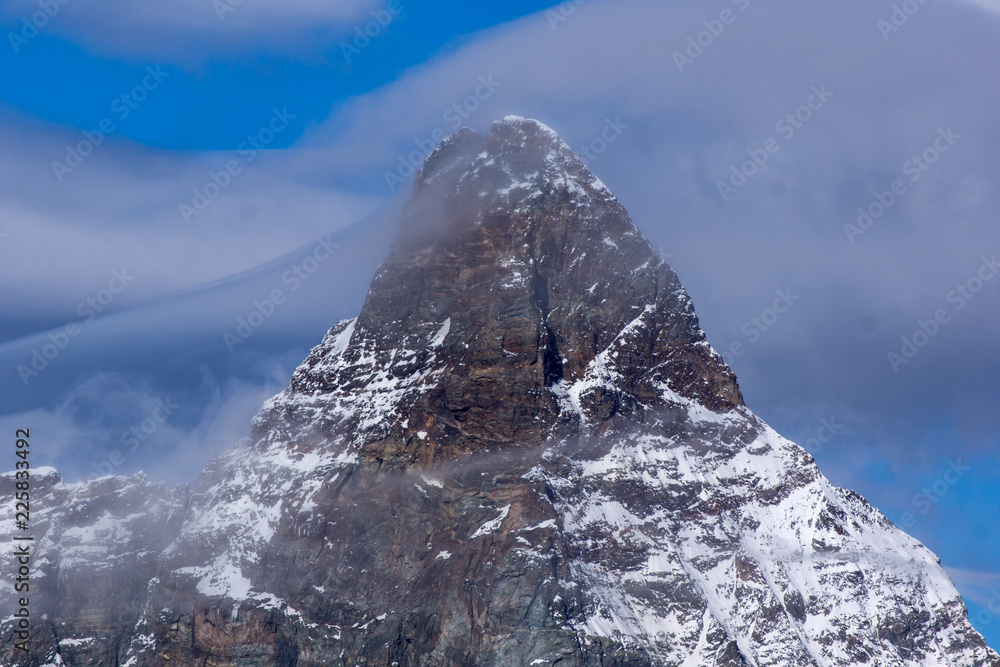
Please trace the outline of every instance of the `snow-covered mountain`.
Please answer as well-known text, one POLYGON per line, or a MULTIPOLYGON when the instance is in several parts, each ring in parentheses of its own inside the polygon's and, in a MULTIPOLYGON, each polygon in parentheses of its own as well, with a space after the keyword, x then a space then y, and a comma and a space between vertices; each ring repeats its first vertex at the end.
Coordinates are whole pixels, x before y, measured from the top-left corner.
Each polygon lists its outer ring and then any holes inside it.
MULTIPOLYGON (((251 438, 212 463, 191 488, 169 489, 136 476, 69 485, 47 470, 39 483, 39 597, 35 652, 28 658, 12 651, 8 601, 0 657, 4 664, 106 665, 245 665, 914 666, 1000 666, 1000 658, 970 626, 962 599, 934 556, 854 493, 831 486, 805 451, 774 432, 745 406, 734 375, 706 341, 689 298, 675 275, 640 234, 617 199, 551 130, 536 121, 508 116, 484 136, 466 129, 442 143, 420 171, 394 247, 377 272, 359 317, 335 325, 294 374, 288 389, 269 401, 254 420, 251 438)), ((12 515, 0 517, 0 539, 14 531, 12 515)), ((13 494, 13 474, 0 478, 0 496, 13 494)), ((5 579, 3 601, 13 598, 11 579, 5 579)))

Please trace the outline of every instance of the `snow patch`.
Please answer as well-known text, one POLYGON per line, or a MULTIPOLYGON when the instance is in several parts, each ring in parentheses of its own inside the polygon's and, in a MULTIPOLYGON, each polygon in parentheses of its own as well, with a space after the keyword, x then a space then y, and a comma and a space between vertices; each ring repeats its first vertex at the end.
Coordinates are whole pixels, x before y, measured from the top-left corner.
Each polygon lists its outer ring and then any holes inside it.
POLYGON ((509 504, 501 509, 500 515, 496 518, 487 522, 482 525, 472 534, 470 539, 474 539, 491 533, 499 529, 504 519, 508 516, 511 505, 509 504))
POLYGON ((435 479, 427 477, 426 475, 421 475, 421 479, 427 484, 439 488, 443 488, 443 484, 439 481, 435 479))
POLYGON ((429 344, 432 348, 440 346, 443 342, 450 331, 451 324, 451 320, 449 316, 444 322, 434 337, 429 344))

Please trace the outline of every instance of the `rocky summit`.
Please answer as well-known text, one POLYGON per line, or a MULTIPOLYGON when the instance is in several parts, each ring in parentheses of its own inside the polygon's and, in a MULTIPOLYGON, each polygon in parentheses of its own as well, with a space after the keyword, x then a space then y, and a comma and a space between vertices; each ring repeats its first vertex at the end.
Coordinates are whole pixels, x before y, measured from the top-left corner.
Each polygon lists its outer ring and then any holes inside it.
MULTIPOLYGON (((13 580, 2 579, 0 663, 13 665, 468 666, 883 666, 1000 667, 1000 658, 970 625, 960 596, 933 554, 854 493, 831 486, 804 450, 775 433, 746 407, 734 375, 708 343, 679 279, 642 237, 617 199, 552 130, 535 121, 508 116, 483 135, 464 129, 441 144, 418 173, 392 250, 378 270, 359 316, 336 324, 293 375, 288 388, 265 404, 253 422, 250 438, 211 463, 193 485, 171 489, 136 475, 67 485, 54 470, 36 471, 39 539, 32 653, 13 649, 13 580)), ((0 539, 9 539, 14 519, 4 501, 0 539)), ((0 476, 0 496, 14 495, 14 475, 0 476)))

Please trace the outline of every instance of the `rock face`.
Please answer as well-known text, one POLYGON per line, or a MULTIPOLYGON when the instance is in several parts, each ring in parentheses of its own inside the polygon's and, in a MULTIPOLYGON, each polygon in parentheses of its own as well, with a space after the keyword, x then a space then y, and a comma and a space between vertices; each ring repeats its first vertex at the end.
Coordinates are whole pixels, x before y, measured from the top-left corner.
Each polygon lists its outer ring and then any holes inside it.
POLYGON ((5 621, 0 629, 0 665, 120 665, 133 644, 143 642, 143 619, 148 612, 149 588, 160 570, 160 554, 178 534, 188 507, 190 488, 186 485, 171 489, 162 483, 149 483, 141 473, 131 477, 106 477, 87 483, 66 485, 53 468, 32 470, 31 483, 31 546, 29 593, 15 592, 11 534, 16 534, 13 514, 15 487, 14 472, 0 476, 0 497, 4 502, 0 522, 0 535, 6 545, 3 574, 0 580, 0 613, 5 621), (18 606, 14 603, 26 594, 33 624, 28 654, 15 649, 11 618, 18 606))
POLYGON ((662 386, 713 410, 726 411, 743 403, 734 375, 708 347, 688 298, 676 277, 635 228, 621 204, 552 131, 537 123, 510 120, 499 122, 486 138, 465 130, 441 145, 420 172, 399 240, 374 277, 366 303, 357 319, 337 325, 294 375, 289 391, 271 403, 258 418, 255 437, 348 436, 362 458, 392 468, 429 464, 494 448, 535 447, 553 438, 612 432, 645 420, 661 406, 662 386))
POLYGON ((419 172, 398 240, 374 278, 359 317, 336 324, 295 373, 288 388, 266 404, 254 420, 251 438, 212 463, 193 486, 172 491, 139 478, 112 478, 68 486, 52 475, 43 543, 51 552, 43 619, 36 621, 37 650, 29 659, 10 650, 10 623, 3 625, 3 664, 242 665, 357 665, 796 666, 897 665, 1000 666, 1000 659, 970 626, 962 600, 933 555, 854 493, 832 487, 805 451, 775 433, 745 406, 734 376, 708 344, 678 278, 644 241, 619 202, 550 129, 534 121, 511 117, 496 123, 486 137, 464 129, 441 145, 419 172), (70 545, 106 550, 88 560, 66 559, 70 545), (130 532, 111 552, 99 525, 130 532))

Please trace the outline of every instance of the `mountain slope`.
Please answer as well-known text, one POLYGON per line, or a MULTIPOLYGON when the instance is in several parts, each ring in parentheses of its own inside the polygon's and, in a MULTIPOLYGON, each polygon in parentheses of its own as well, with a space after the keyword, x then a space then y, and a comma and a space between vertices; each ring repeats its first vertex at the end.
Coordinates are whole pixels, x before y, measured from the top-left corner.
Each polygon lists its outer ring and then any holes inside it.
POLYGON ((116 662, 133 665, 818 665, 1000 665, 1000 659, 969 625, 962 600, 933 555, 854 493, 832 487, 805 451, 776 434, 744 405, 735 377, 708 344, 683 286, 637 231, 621 204, 550 129, 534 121, 509 116, 483 136, 465 129, 443 143, 419 172, 397 241, 376 274, 359 317, 336 324, 295 373, 288 388, 261 408, 249 440, 213 462, 183 499, 183 522, 169 523, 155 569, 130 567, 127 584, 136 594, 121 622, 86 623, 77 609, 52 611, 45 660, 87 665, 71 648, 90 641, 114 648, 116 662))

